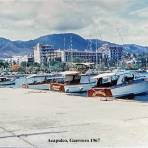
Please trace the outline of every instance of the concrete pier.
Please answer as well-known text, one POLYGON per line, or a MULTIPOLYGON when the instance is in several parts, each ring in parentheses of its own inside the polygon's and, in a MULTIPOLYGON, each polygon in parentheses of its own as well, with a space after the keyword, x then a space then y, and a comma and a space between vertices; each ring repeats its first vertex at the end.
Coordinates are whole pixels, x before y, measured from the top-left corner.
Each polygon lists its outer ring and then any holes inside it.
POLYGON ((148 147, 148 103, 126 100, 100 101, 100 98, 90 98, 78 96, 73 96, 62 93, 46 91, 30 90, 26 89, 22 89, 0 88, 0 147, 21 147, 30 148, 34 147, 38 148, 59 147, 127 147, 148 147))

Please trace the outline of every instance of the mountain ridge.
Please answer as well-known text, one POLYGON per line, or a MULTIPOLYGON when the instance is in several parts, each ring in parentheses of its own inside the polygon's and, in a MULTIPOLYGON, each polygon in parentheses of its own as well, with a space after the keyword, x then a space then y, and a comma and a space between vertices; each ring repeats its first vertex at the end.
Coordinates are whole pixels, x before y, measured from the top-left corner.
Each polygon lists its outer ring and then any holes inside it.
POLYGON ((86 39, 77 34, 71 33, 62 33, 60 34, 50 34, 39 37, 31 40, 25 41, 18 40, 14 41, 1 37, 0 38, 0 57, 9 57, 15 55, 20 55, 32 53, 33 48, 37 43, 46 44, 50 44, 54 46, 54 48, 61 49, 71 49, 69 48, 76 49, 81 51, 88 50, 93 50, 93 52, 96 48, 96 40, 97 42, 98 47, 102 46, 104 44, 114 45, 117 46, 121 46, 123 47, 125 51, 132 53, 136 53, 134 52, 141 53, 148 53, 148 47, 134 44, 128 44, 120 45, 115 43, 107 42, 109 41, 104 41, 97 39, 86 39), (71 44, 72 42, 72 46, 71 48, 71 44), (64 43, 65 40, 65 45, 64 43))

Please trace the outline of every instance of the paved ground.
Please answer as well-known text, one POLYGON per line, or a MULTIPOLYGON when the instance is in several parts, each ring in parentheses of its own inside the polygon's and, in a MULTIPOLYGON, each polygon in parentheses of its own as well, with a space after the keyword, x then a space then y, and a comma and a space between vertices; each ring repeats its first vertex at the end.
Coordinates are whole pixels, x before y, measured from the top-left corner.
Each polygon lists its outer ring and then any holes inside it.
POLYGON ((42 92, 34 90, 16 89, 7 89, 1 88, 0 91, 0 147, 25 147, 29 148, 36 147, 34 148, 63 147, 108 147, 124 147, 128 146, 129 147, 134 146, 141 147, 148 146, 148 104, 143 102, 131 101, 116 100, 112 101, 100 101, 96 98, 90 98, 75 96, 71 96, 60 93, 48 92, 42 92), (53 139, 63 140, 63 142, 49 142, 49 140, 55 140, 53 139), (70 142, 70 139, 73 139, 73 142, 70 142), (79 140, 78 142, 74 142, 74 140, 79 140))

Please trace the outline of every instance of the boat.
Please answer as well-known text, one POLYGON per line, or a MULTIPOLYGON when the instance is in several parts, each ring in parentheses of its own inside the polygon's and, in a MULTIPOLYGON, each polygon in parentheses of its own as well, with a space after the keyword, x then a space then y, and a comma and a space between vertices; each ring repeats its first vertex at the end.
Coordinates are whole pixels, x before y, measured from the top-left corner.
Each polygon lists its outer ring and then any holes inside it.
POLYGON ((97 75, 98 73, 98 71, 97 71, 94 63, 90 63, 89 62, 85 63, 72 63, 72 67, 69 69, 72 70, 79 71, 80 73, 90 75, 97 75))
POLYGON ((14 78, 10 78, 2 76, 0 76, 0 86, 14 85, 15 85, 15 79, 14 78))
POLYGON ((46 74, 42 75, 34 74, 32 75, 31 75, 27 77, 26 78, 26 83, 21 86, 24 88, 34 89, 41 90, 49 90, 49 86, 51 82, 53 82, 57 80, 62 81, 62 79, 63 79, 61 75, 57 74, 48 74, 44 75, 46 74))
POLYGON ((124 71, 126 72, 112 73, 106 73, 100 74, 94 77, 96 80, 97 78, 97 87, 89 89, 87 93, 89 97, 97 96, 104 97, 115 97, 120 98, 124 97, 133 96, 141 94, 146 93, 148 92, 148 77, 138 74, 140 73, 132 72, 128 72, 124 71))
POLYGON ((91 88, 95 86, 96 86, 96 80, 94 79, 89 75, 85 74, 81 74, 80 72, 76 71, 66 71, 61 73, 63 76, 64 77, 64 81, 62 82, 58 82, 58 81, 54 83, 51 83, 50 86, 50 90, 62 92, 69 93, 77 93, 86 92, 91 88))

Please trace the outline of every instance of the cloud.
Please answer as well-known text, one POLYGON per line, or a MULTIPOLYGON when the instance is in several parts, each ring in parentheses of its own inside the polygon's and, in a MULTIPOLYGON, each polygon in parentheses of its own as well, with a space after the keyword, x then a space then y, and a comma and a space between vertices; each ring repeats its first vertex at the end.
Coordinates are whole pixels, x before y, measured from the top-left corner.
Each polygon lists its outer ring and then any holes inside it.
MULTIPOLYGON (((45 34, 65 32, 71 32, 78 33, 85 37, 91 37, 93 38, 102 36, 103 40, 108 40, 114 42, 122 43, 119 34, 123 36, 125 43, 132 42, 146 44, 146 40, 147 39, 143 40, 146 35, 147 31, 148 23, 145 19, 141 19, 147 17, 148 8, 142 8, 134 10, 136 5, 137 7, 140 2, 137 0, 0 0, 0 28, 1 36, 10 38, 11 39, 31 39, 45 34)), ((146 1, 142 0, 140 1, 146 1)))
POLYGON ((64 31, 75 30, 83 28, 90 25, 92 22, 93 24, 93 15, 96 15, 95 8, 91 6, 92 7, 87 7, 79 5, 79 3, 62 0, 56 0, 54 1, 50 1, 44 2, 41 7, 38 15, 36 18, 36 19, 40 24, 45 25, 52 29, 54 29, 60 31, 64 31))
POLYGON ((148 18, 148 7, 147 7, 145 8, 144 8, 131 12, 130 15, 134 16, 145 19, 146 18, 148 18))

